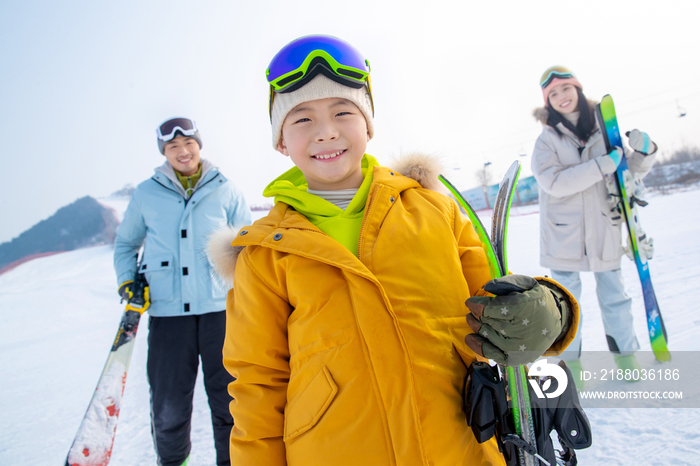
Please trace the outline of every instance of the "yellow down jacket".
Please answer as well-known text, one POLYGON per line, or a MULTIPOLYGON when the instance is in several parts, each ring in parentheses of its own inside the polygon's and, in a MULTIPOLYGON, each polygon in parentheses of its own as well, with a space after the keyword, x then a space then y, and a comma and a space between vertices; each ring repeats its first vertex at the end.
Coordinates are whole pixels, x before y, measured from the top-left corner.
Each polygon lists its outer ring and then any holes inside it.
MULTIPOLYGON (((231 436, 231 457, 233 465, 464 465, 505 464, 494 440, 478 445, 462 411, 462 387, 467 367, 477 356, 464 344, 464 336, 471 331, 467 324, 465 300, 474 294, 490 279, 485 255, 472 225, 448 196, 423 188, 417 181, 385 167, 376 166, 367 202, 357 257, 287 205, 279 201, 268 215, 226 240, 228 249, 213 253, 217 268, 231 279, 235 268, 234 288, 228 293, 226 342, 223 351, 224 365, 237 380, 230 385, 231 409, 235 424, 231 436)), ((573 334, 551 349, 558 352, 567 346, 573 334)))

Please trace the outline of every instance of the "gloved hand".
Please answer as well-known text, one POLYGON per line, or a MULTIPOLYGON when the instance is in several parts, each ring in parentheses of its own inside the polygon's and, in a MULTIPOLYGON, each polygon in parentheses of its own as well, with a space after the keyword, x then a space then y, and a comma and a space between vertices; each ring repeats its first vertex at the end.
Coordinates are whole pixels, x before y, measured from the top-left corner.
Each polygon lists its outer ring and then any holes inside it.
POLYGON ((141 298, 138 294, 129 301, 126 306, 125 311, 136 311, 142 314, 150 307, 150 294, 149 287, 150 286, 146 285, 143 290, 143 294, 141 298))
POLYGON ((606 155, 611 158, 615 164, 615 167, 619 166, 620 163, 623 155, 624 154, 623 149, 618 146, 616 146, 606 155))
POLYGON ((655 153, 657 149, 656 145, 650 138, 647 133, 635 129, 630 132, 627 132, 626 135, 629 139, 629 144, 632 149, 645 155, 649 155, 655 153))
POLYGON ((120 286, 118 291, 123 300, 127 301, 126 311, 133 310, 142 313, 148 309, 150 305, 150 292, 148 284, 144 282, 143 294, 142 295, 136 290, 134 280, 130 280, 125 282, 120 286))
POLYGON ((465 343, 476 353, 503 365, 516 366, 533 362, 550 348, 554 342, 565 335, 573 318, 573 304, 571 295, 554 281, 547 278, 536 279, 522 275, 509 275, 490 281, 482 288, 496 297, 471 297, 465 302, 471 313, 467 315, 467 322, 475 333, 465 336, 465 343))
MULTIPOLYGON (((654 251, 653 238, 647 236, 641 226, 637 225, 636 230, 638 240, 637 243, 641 261, 644 263, 653 258, 654 251)), ((623 247, 624 252, 630 260, 634 261, 634 257, 630 245, 626 243, 623 247)))
POLYGON ((122 299, 123 300, 128 302, 133 295, 134 280, 128 280, 120 285, 118 292, 122 299))
POLYGON ((615 172, 617 168, 621 161, 624 152, 619 146, 615 146, 608 154, 600 156, 595 159, 603 175, 609 175, 615 172))

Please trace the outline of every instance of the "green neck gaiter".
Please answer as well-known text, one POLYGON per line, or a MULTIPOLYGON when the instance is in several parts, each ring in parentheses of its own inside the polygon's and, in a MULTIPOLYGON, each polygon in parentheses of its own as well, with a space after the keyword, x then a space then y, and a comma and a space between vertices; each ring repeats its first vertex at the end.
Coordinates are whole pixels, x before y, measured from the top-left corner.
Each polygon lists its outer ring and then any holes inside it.
POLYGON ((373 167, 378 164, 377 160, 369 154, 365 154, 361 162, 364 179, 355 196, 346 209, 343 210, 322 198, 307 192, 308 186, 302 172, 296 166, 283 174, 267 186, 263 193, 264 197, 274 197, 275 202, 284 202, 306 217, 313 224, 340 243, 357 256, 359 237, 365 206, 373 176, 373 167))
POLYGON ((183 175, 175 169, 174 171, 178 179, 184 188, 188 199, 190 197, 202 174, 202 165, 200 161, 198 168, 198 170, 195 174, 188 176, 183 175))

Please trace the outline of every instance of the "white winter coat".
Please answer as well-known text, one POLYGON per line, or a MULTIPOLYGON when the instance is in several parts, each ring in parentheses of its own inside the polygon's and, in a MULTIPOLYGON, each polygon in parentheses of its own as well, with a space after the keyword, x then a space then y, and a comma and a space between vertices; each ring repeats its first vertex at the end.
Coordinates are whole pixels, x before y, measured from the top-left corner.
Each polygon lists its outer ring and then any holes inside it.
MULTIPOLYGON (((535 144, 531 167, 539 186, 540 222, 540 262, 542 266, 555 270, 570 271, 592 271, 596 272, 614 270, 620 267, 620 259, 623 254, 621 238, 621 225, 624 221, 619 212, 611 210, 604 175, 615 173, 614 163, 609 157, 599 158, 607 154, 603 137, 598 126, 585 145, 560 122, 557 126, 562 134, 546 124, 548 113, 547 108, 541 108, 532 113, 543 125, 543 130, 535 144)), ((655 156, 624 149, 630 170, 643 176, 647 174, 653 165, 655 156)))

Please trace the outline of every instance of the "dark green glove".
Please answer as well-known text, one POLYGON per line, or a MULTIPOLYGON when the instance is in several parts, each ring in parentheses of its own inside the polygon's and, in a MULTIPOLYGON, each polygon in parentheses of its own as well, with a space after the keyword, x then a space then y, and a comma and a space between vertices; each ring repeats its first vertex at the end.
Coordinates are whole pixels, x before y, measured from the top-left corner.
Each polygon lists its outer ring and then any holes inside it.
POLYGON ((491 281, 482 288, 496 297, 471 297, 465 302, 471 313, 467 315, 467 322, 475 333, 465 336, 465 343, 476 353, 503 365, 516 366, 533 362, 549 349, 556 340, 566 334, 570 322, 571 304, 567 293, 551 282, 543 279, 539 280, 523 275, 508 275, 491 281))

